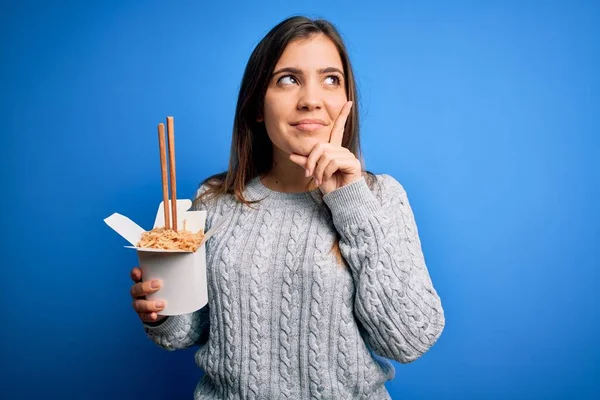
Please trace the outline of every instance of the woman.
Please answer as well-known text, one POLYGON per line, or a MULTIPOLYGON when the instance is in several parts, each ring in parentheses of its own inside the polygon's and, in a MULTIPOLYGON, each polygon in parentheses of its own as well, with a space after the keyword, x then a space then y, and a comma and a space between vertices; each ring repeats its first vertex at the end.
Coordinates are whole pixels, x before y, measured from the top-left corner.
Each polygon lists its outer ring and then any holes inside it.
POLYGON ((207 210, 207 228, 232 209, 234 215, 207 244, 208 306, 192 314, 159 318, 160 304, 145 300, 143 296, 160 290, 160 282, 141 282, 141 270, 132 270, 134 307, 141 317, 147 335, 160 346, 171 351, 199 344, 195 363, 206 372, 195 391, 195 399, 312 399, 390 399, 384 383, 394 377, 394 368, 383 357, 407 363, 417 359, 435 343, 444 328, 444 312, 425 265, 415 222, 405 191, 395 179, 387 175, 375 176, 363 170, 360 154, 357 96, 353 73, 345 46, 335 28, 327 21, 296 17, 285 20, 271 30, 253 51, 244 74, 237 104, 228 172, 208 178, 200 187, 193 207, 207 210))

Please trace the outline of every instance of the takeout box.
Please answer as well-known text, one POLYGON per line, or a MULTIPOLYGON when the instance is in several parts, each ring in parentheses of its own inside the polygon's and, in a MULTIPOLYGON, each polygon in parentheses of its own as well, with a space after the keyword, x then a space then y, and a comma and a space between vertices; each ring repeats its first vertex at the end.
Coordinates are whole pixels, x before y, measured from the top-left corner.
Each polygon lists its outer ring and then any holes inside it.
MULTIPOLYGON (((168 316, 179 315, 193 312, 200 309, 208 303, 208 292, 206 274, 206 257, 205 246, 206 238, 195 252, 180 250, 167 250, 136 247, 144 232, 144 229, 128 218, 118 213, 113 214, 104 220, 109 226, 129 242, 131 246, 124 247, 136 249, 143 280, 147 281, 157 279, 162 281, 162 287, 156 292, 146 296, 148 301, 165 300, 166 306, 158 315, 168 316)), ((206 211, 189 211, 193 201, 187 200, 177 200, 177 225, 181 230, 185 226, 186 230, 193 232, 204 231, 206 219, 206 211)), ((153 227, 164 227, 164 203, 160 202, 153 227)))

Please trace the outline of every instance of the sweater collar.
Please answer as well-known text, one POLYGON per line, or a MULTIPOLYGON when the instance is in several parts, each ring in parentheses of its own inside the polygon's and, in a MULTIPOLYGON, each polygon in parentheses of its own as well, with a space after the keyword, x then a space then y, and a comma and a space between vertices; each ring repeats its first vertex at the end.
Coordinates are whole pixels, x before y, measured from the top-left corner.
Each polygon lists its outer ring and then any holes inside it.
POLYGON ((257 176, 249 181, 246 187, 246 198, 251 201, 260 200, 259 205, 265 205, 277 207, 280 206, 300 206, 304 205, 309 206, 315 204, 321 205, 324 204, 320 190, 316 189, 310 191, 291 193, 275 191, 268 188, 262 183, 259 176, 257 176))

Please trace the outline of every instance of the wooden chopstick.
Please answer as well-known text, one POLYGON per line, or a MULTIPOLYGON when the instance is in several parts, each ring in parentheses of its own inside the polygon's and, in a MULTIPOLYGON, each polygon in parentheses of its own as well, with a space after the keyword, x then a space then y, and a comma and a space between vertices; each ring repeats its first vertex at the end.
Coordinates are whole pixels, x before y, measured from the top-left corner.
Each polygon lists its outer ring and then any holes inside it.
POLYGON ((171 195, 172 225, 172 229, 177 233, 177 206, 176 183, 175 154, 174 133, 174 122, 173 117, 167 117, 168 146, 169 156, 170 183, 171 187, 171 195))
POLYGON ((167 152, 165 140, 164 124, 159 122, 158 127, 159 150, 160 154, 161 175, 162 185, 163 197, 164 219, 164 229, 170 229, 169 197, 168 189, 167 172, 167 164, 166 162, 167 152))

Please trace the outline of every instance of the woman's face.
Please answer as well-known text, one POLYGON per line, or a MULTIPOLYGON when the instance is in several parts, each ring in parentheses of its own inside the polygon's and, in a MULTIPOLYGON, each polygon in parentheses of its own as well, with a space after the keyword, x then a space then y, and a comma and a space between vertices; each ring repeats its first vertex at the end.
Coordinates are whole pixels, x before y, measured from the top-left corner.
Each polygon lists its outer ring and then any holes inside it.
POLYGON ((336 119, 347 100, 342 61, 334 43, 324 35, 315 35, 309 38, 297 40, 288 44, 274 69, 265 97, 263 117, 268 135, 274 146, 274 151, 279 150, 287 154, 294 153, 307 156, 318 142, 329 142, 330 133, 336 119))

